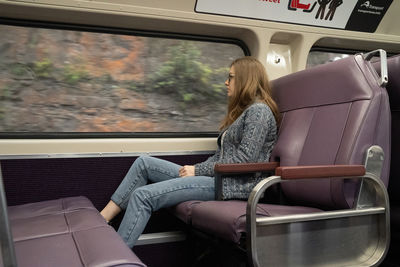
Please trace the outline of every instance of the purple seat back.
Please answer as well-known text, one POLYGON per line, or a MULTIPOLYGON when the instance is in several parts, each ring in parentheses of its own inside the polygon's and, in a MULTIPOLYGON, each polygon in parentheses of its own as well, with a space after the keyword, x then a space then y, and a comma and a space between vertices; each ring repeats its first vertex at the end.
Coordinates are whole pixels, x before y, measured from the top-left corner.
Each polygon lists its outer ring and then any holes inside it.
MULTIPOLYGON (((388 74, 389 80, 387 86, 386 84, 386 89, 388 93, 390 105, 392 112, 395 112, 400 110, 400 55, 396 55, 389 58, 388 58, 387 62, 388 70, 388 74)), ((376 62, 372 64, 378 73, 382 70, 381 69, 379 62, 376 62)))
MULTIPOLYGON (((378 85, 378 75, 370 63, 365 61, 361 55, 351 57, 302 71, 277 79, 272 82, 275 94, 282 116, 278 140, 271 157, 271 161, 280 161, 281 166, 363 164, 367 149, 373 145, 378 145, 383 148, 385 155, 384 165, 381 177, 386 186, 388 182, 390 155, 390 110, 386 90, 378 85)), ((298 204, 331 209, 346 208, 352 207, 358 188, 358 183, 350 180, 325 179, 318 181, 300 181, 282 184, 282 191, 288 199, 298 204)))
MULTIPOLYGON (((391 132, 394 137, 400 136, 400 54, 389 58, 387 62, 388 68, 388 75, 389 79, 388 83, 386 87, 388 93, 391 111, 392 121, 392 127, 391 132)), ((397 138, 393 138, 392 143, 392 152, 391 159, 390 176, 394 178, 400 176, 400 157, 398 152, 400 151, 400 140, 397 138)), ((400 195, 397 193, 400 188, 400 181, 397 179, 391 179, 389 185, 388 189, 390 197, 392 203, 395 201, 400 203, 400 195)), ((380 66, 379 62, 373 64, 377 71, 380 72, 380 66)), ((396 216, 391 212, 392 218, 396 216)), ((397 214, 396 218, 400 218, 397 214)), ((397 220, 400 222, 400 219, 397 220)))

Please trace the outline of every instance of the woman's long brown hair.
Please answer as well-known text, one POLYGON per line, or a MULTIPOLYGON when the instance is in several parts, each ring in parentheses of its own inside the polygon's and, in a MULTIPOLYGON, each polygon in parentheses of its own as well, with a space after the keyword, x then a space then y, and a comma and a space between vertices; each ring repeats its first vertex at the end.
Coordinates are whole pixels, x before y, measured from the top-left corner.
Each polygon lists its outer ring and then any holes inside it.
POLYGON ((256 58, 250 57, 243 57, 232 62, 231 67, 233 67, 235 73, 234 78, 235 85, 232 96, 228 99, 228 109, 227 114, 223 120, 220 129, 224 129, 231 125, 242 113, 246 108, 255 102, 261 102, 268 105, 273 113, 277 124, 279 123, 280 114, 276 103, 272 97, 271 87, 269 81, 265 68, 256 58))

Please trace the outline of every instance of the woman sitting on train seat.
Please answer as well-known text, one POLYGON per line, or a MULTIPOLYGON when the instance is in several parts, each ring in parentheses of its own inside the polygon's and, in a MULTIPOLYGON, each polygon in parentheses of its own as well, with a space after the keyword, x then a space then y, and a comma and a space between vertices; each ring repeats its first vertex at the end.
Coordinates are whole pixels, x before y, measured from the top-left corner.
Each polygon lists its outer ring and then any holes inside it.
MULTIPOLYGON (((277 106, 271 96, 271 90, 265 68, 257 59, 250 57, 244 57, 234 61, 231 65, 228 78, 225 82, 228 96, 228 109, 227 114, 221 124, 221 133, 218 138, 218 147, 215 154, 203 162, 190 166, 180 166, 171 162, 147 156, 141 156, 134 162, 123 180, 104 209, 100 213, 108 221, 114 218, 122 209, 126 211, 119 228, 118 232, 129 247, 133 247, 145 227, 153 211, 190 200, 213 200, 215 195, 214 188, 214 167, 216 163, 265 162, 269 160, 270 154, 277 137, 277 122, 279 114, 277 106)), ((252 189, 261 178, 249 177, 238 179, 226 179, 223 185, 223 199, 240 199, 247 198, 252 189)))

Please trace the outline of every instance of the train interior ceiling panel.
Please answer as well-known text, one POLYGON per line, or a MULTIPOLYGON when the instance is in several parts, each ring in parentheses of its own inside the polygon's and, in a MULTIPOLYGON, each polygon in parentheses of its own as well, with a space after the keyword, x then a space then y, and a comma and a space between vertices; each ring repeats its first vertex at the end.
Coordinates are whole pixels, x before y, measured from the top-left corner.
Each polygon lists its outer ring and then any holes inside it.
POLYGON ((400 0, 185 0, 149 1, 139 0, 0 0, 0 267, 67 266, 183 266, 248 267, 257 266, 366 266, 400 267, 400 199, 399 194, 400 112, 400 30, 399 26, 400 0), (276 142, 268 162, 233 162, 217 162, 213 170, 216 198, 210 201, 192 200, 155 210, 134 247, 130 249, 117 232, 125 215, 124 210, 108 223, 100 214, 136 159, 150 156, 185 166, 204 162, 216 153, 221 145, 220 130, 230 102, 229 90, 231 62, 249 56, 257 59, 265 68, 280 115, 276 142), (250 173, 259 180, 248 198, 223 199, 223 187, 232 176, 241 179, 250 173))

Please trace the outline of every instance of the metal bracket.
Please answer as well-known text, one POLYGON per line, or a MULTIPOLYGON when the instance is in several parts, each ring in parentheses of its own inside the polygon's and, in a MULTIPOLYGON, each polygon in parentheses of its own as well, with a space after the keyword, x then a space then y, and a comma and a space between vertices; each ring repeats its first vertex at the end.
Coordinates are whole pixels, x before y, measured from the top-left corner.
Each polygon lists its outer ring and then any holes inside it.
POLYGON ((362 56, 366 61, 370 61, 374 56, 379 55, 380 59, 380 64, 381 70, 379 86, 384 87, 385 87, 388 82, 388 75, 387 62, 387 58, 386 51, 381 49, 377 49, 379 50, 375 50, 368 53, 362 54, 362 56))
MULTIPOLYGON (((384 158, 384 154, 383 149, 379 146, 371 146, 367 151, 364 165, 367 173, 373 173, 376 177, 380 177, 382 171, 384 158)), ((376 194, 374 185, 362 179, 356 207, 358 209, 371 207, 375 205, 376 198, 375 195, 376 194)))

